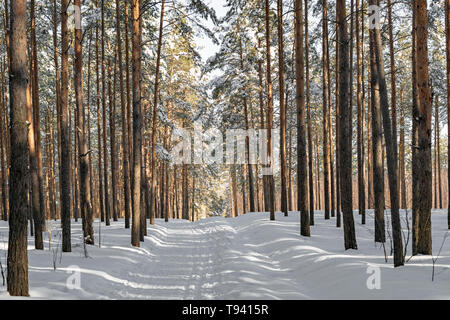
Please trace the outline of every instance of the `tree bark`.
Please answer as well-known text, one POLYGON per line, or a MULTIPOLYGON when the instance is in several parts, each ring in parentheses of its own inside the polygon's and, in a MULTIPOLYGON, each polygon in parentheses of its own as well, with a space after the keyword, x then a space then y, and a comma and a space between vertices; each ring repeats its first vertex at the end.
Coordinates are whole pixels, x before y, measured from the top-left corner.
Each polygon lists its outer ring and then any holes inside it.
MULTIPOLYGON (((88 158, 90 151, 88 150, 86 138, 86 130, 84 106, 83 81, 83 70, 82 66, 83 62, 82 47, 82 32, 81 28, 75 28, 75 50, 74 73, 74 80, 77 120, 76 131, 78 139, 78 161, 80 170, 79 174, 80 196, 81 214, 84 240, 86 244, 94 244, 93 216, 91 200, 90 179, 89 163, 88 158)), ((74 0, 74 5, 81 8, 81 0, 74 0)), ((79 18, 81 24, 81 13, 79 18)))
POLYGON ((364 41, 360 41, 360 19, 359 20, 360 12, 360 1, 356 0, 356 31, 357 65, 357 122, 358 120, 357 129, 357 145, 358 179, 358 205, 359 213, 364 221, 365 217, 365 196, 366 198, 365 190, 364 167, 364 147, 363 124, 363 108, 362 103, 363 99, 362 94, 362 79, 363 75, 362 66, 362 57, 361 48, 364 41))
POLYGON ((328 15, 327 0, 322 0, 323 7, 322 30, 322 74, 323 72, 322 81, 322 90, 323 120, 323 164, 324 190, 325 212, 325 221, 330 219, 330 170, 330 157, 329 153, 330 149, 328 145, 329 141, 329 117, 328 94, 329 76, 328 71, 329 69, 327 64, 328 62, 328 15))
MULTIPOLYGON (((310 226, 314 226, 315 222, 314 215, 314 189, 313 166, 313 147, 312 132, 311 115, 310 76, 309 48, 309 34, 308 11, 308 0, 304 0, 305 12, 305 49, 306 71, 306 93, 307 115, 307 125, 308 147, 308 157, 309 179, 309 202, 310 226)), ((291 152, 290 148, 288 152, 291 152)), ((291 179, 290 176, 289 174, 289 179, 291 179)))
MULTIPOLYGON (((375 28, 371 31, 372 35, 373 47, 376 67, 373 74, 376 79, 380 97, 380 105, 382 113, 387 159, 388 172, 390 195, 391 209, 392 235, 394 246, 394 266, 397 267, 404 265, 403 246, 401 224, 399 209, 399 195, 398 172, 397 136, 394 131, 391 120, 391 115, 389 111, 389 105, 384 65, 380 28, 375 28)), ((376 4, 376 0, 371 0, 372 5, 376 4)), ((396 116, 393 113, 392 117, 396 116)))
POLYGON ((284 98, 285 90, 285 83, 284 69, 285 65, 284 60, 284 49, 283 26, 283 0, 277 0, 277 18, 278 22, 277 26, 278 34, 278 53, 279 75, 280 109, 280 142, 281 164, 281 210, 284 215, 288 216, 287 188, 286 177, 287 172, 286 171, 286 106, 284 98))
POLYGON ((63 242, 62 246, 63 252, 71 252, 71 181, 70 173, 71 171, 71 162, 69 138, 68 107, 68 94, 69 72, 69 66, 68 62, 69 54, 69 46, 68 13, 69 0, 61 0, 61 43, 62 48, 61 57, 61 90, 60 123, 61 133, 60 131, 61 149, 60 178, 61 192, 61 214, 63 230, 63 242))
POLYGON ((27 198, 29 182, 28 175, 28 162, 29 156, 27 138, 27 44, 27 11, 26 0, 17 0, 10 3, 11 15, 10 25, 11 35, 11 55, 9 71, 10 81, 10 140, 11 159, 10 176, 10 205, 9 236, 7 268, 7 288, 10 296, 28 296, 28 268, 27 245, 27 217, 28 213, 27 198))
POLYGON ((340 183, 342 208, 344 227, 345 249, 357 249, 356 237, 355 232, 352 201, 352 153, 351 146, 352 132, 350 123, 351 111, 349 97, 350 72, 349 71, 349 43, 346 16, 345 0, 337 0, 337 16, 339 39, 339 58, 340 62, 339 66, 339 95, 340 117, 339 147, 340 151, 340 183))
POLYGON ((102 87, 102 116, 103 150, 103 168, 104 188, 105 220, 106 226, 110 226, 110 194, 108 186, 108 167, 107 140, 106 127, 107 123, 106 118, 106 91, 107 83, 106 79, 105 56, 105 33, 104 0, 101 0, 101 53, 102 87))
MULTIPOLYGON (((118 72, 120 91, 120 96, 122 124, 122 140, 123 152, 122 157, 123 165, 122 163, 123 171, 123 189, 125 220, 125 228, 129 230, 129 220, 131 208, 130 201, 130 186, 129 175, 130 171, 129 166, 129 157, 128 134, 128 117, 127 119, 128 113, 127 109, 128 107, 128 101, 125 101, 125 97, 123 76, 122 49, 120 17, 120 0, 116 0, 116 38, 118 49, 118 64, 119 68, 118 72)), ((128 67, 127 68, 127 93, 129 89, 128 78, 128 67)), ((125 0, 126 10, 128 12, 128 1, 125 0)), ((128 57, 125 65, 128 65, 128 57)), ((127 43, 126 47, 128 47, 127 43)))
POLYGON ((270 5, 269 0, 265 0, 265 16, 266 26, 265 30, 266 34, 266 59, 267 81, 267 146, 269 163, 270 175, 266 176, 266 180, 269 210, 270 212, 270 220, 275 221, 275 207, 274 194, 275 190, 273 172, 273 168, 272 139, 273 115, 273 89, 272 84, 271 61, 270 20, 270 5))
POLYGON ((9 214, 8 212, 9 206, 7 199, 8 194, 7 177, 5 155, 6 147, 5 131, 7 130, 7 126, 5 125, 4 116, 8 109, 6 99, 6 86, 4 85, 5 81, 3 81, 6 77, 6 62, 4 65, 2 62, 2 73, 3 75, 0 86, 1 86, 1 95, 0 99, 1 103, 0 114, 0 153, 1 175, 2 204, 2 220, 7 222, 9 214))
MULTIPOLYGON (((303 41, 296 41, 295 55, 296 77, 296 92, 297 114, 297 151, 298 189, 298 206, 300 213, 300 232, 302 236, 310 237, 310 218, 308 198, 308 190, 307 153, 306 139, 305 110, 305 105, 304 60, 303 41)), ((303 5, 301 0, 296 0, 294 4, 295 16, 295 35, 297 39, 303 39, 303 5)))
POLYGON ((427 0, 415 0, 416 9, 417 63, 417 86, 418 90, 417 115, 414 119, 417 124, 418 139, 417 149, 414 155, 420 167, 417 178, 417 193, 413 195, 416 198, 415 205, 419 219, 419 228, 418 247, 418 254, 431 255, 432 253, 431 220, 432 192, 431 125, 432 103, 430 83, 429 79, 428 40, 428 27, 427 4, 427 0))
POLYGON ((386 241, 385 234, 385 220, 384 216, 385 204, 385 197, 384 190, 385 186, 384 181, 384 164, 382 136, 383 132, 382 124, 382 114, 380 98, 380 85, 378 81, 378 74, 376 54, 376 45, 374 33, 371 29, 370 34, 370 54, 371 58, 370 62, 371 72, 371 96, 372 118, 372 145, 373 149, 372 153, 373 159, 373 181, 375 212, 375 242, 383 243, 386 241))
MULTIPOLYGON (((32 113, 35 147, 37 182, 37 188, 38 196, 37 194, 39 208, 38 215, 38 219, 37 223, 41 223, 40 229, 41 231, 45 229, 45 203, 43 185, 42 162, 42 154, 40 132, 40 117, 39 94, 38 71, 38 63, 37 50, 36 37, 35 14, 35 0, 31 0, 30 5, 31 33, 30 35, 31 45, 31 59, 30 63, 32 67, 31 71, 32 101, 32 113)), ((43 245, 39 244, 39 249, 43 249, 43 245)))
POLYGON ((141 32, 140 23, 141 17, 140 12, 141 0, 132 0, 132 17, 133 21, 132 28, 132 62, 133 70, 132 74, 133 82, 133 166, 132 189, 132 235, 131 244, 136 247, 140 247, 140 233, 141 197, 141 168, 142 146, 142 125, 143 121, 141 99, 141 32))
POLYGON ((100 221, 104 223, 105 217, 105 202, 103 184, 103 174, 102 167, 103 169, 102 160, 102 138, 101 115, 101 106, 100 99, 101 95, 100 90, 100 65, 99 42, 99 28, 97 24, 96 29, 96 66, 96 89, 97 123, 97 145, 98 167, 98 187, 99 199, 100 221))
MULTIPOLYGON (((448 134, 448 163, 450 164, 450 0, 445 0, 445 14, 446 36, 446 51, 447 73, 447 112, 448 134)), ((448 229, 450 229, 450 188, 448 188, 448 225, 448 229)), ((448 170, 448 181, 450 181, 450 170, 448 170)), ((446 166, 450 169, 450 165, 446 166)))
MULTIPOLYGON (((151 193, 152 197, 156 192, 156 178, 155 169, 156 155, 155 151, 156 145, 157 112, 158 108, 159 89, 160 69, 161 54, 163 35, 163 30, 165 7, 165 0, 162 0, 161 4, 160 21, 160 25, 158 41, 157 54, 156 68, 155 75, 155 85, 153 105, 152 126, 152 142, 151 171, 152 176, 151 193)), ((150 220, 150 224, 154 225, 155 221, 155 213, 152 207, 152 210, 150 220)))
POLYGON ((114 65, 112 66, 112 59, 108 59, 108 77, 109 79, 108 84, 109 106, 109 117, 110 139, 110 146, 111 168, 111 185, 112 215, 113 221, 117 222, 119 213, 117 193, 118 164, 117 159, 116 127, 116 103, 115 99, 116 77, 116 72, 115 74, 116 66, 117 52, 118 51, 114 50, 114 65))

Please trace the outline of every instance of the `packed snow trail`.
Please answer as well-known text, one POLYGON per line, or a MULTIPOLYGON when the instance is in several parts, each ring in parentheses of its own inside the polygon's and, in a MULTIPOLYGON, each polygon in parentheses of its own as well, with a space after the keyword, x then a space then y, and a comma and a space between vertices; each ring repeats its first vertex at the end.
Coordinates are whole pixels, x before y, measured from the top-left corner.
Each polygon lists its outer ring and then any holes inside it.
MULTIPOLYGON (((148 226, 148 235, 139 249, 130 246, 130 230, 123 229, 123 221, 115 222, 109 227, 101 226, 102 246, 98 248, 98 220, 95 224, 97 246, 88 246, 88 258, 84 257, 81 235, 81 223, 73 223, 73 253, 56 254, 56 272, 53 267, 54 251, 61 239, 60 229, 52 232, 51 251, 46 233, 44 251, 34 251, 34 239, 29 237, 29 266, 30 294, 32 299, 182 299, 188 300, 227 299, 236 300, 251 299, 450 299, 450 241, 444 244, 443 250, 436 264, 436 280, 431 282, 432 266, 431 257, 420 256, 412 258, 405 267, 393 269, 391 256, 385 264, 383 248, 373 243, 373 214, 369 212, 367 225, 363 226, 356 222, 359 251, 344 251, 342 229, 335 228, 335 221, 322 221, 323 213, 318 211, 311 239, 299 236, 299 213, 292 213, 287 218, 278 212, 275 221, 270 221, 266 213, 252 213, 233 219, 211 218, 192 223, 185 221, 169 221, 157 220, 154 226, 148 226), (374 274, 378 270, 379 288, 371 286, 374 274)), ((446 211, 438 211, 433 214, 433 243, 435 253, 439 250, 446 233, 446 211)), ((0 221, 0 261, 6 266, 8 224, 0 221)), ((6 289, 0 282, 0 299, 9 299, 6 289)), ((53 228, 59 228, 59 222, 55 222, 53 228)), ((355 212, 355 221, 359 218, 355 212)))

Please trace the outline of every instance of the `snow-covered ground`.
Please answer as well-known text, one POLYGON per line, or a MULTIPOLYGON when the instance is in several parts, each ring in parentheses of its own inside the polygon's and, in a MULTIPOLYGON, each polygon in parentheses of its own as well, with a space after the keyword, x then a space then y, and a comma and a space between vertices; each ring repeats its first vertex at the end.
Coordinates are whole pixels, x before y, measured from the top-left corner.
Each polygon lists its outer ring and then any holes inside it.
MULTIPOLYGON (((172 221, 167 224, 158 219, 156 225, 148 228, 148 237, 139 249, 130 246, 130 231, 123 228, 123 222, 113 223, 111 227, 101 226, 102 246, 98 248, 98 221, 95 225, 97 247, 88 246, 89 259, 84 257, 80 223, 73 223, 73 252, 57 258, 57 270, 53 269, 53 253, 50 249, 47 235, 45 251, 40 252, 33 249, 33 239, 29 238, 29 262, 30 294, 33 299, 275 299, 450 299, 450 239, 445 244, 436 265, 434 282, 432 282, 432 258, 428 256, 413 257, 405 267, 393 269, 391 256, 385 264, 383 247, 373 242, 373 213, 369 214, 367 226, 361 226, 359 216, 355 214, 359 251, 344 251, 343 246, 343 230, 335 228, 335 220, 325 221, 322 213, 317 213, 316 226, 312 227, 312 238, 299 237, 299 213, 291 213, 288 219, 278 213, 275 222, 269 221, 268 214, 252 213, 234 219, 212 218, 192 223, 184 221, 172 221), (77 284, 73 270, 80 269, 80 288, 72 288, 66 284, 77 284), (369 289, 366 282, 375 283, 378 269, 381 289, 369 289)), ((445 211, 434 211, 433 216, 433 245, 435 254, 439 251, 447 231, 447 217, 445 211)), ((0 255, 2 264, 5 268, 8 230, 6 223, 0 222, 0 255)), ((60 239, 60 233, 53 230, 52 245, 53 250, 60 239)), ((0 277, 0 299, 9 299, 0 277)), ((387 248, 389 254, 390 248, 389 242, 387 248)))

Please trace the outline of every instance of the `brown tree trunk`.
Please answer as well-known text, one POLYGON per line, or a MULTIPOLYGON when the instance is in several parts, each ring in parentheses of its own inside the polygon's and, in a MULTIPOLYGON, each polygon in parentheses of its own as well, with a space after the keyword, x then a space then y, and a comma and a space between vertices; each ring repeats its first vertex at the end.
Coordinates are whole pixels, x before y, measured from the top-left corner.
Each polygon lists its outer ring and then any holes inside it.
MULTIPOLYGON (((450 0, 445 0, 445 14, 446 36, 446 50, 447 72, 447 112, 448 134, 448 164, 450 163, 450 0)), ((450 230, 450 186, 448 189, 448 227, 450 230)), ((448 180, 450 183, 450 165, 447 165, 448 169, 447 172, 448 176, 448 180)))
POLYGON ((403 87, 400 92, 400 134, 399 157, 399 177, 400 181, 401 199, 401 208, 407 210, 407 203, 406 180, 406 175, 405 152, 405 113, 403 103, 403 87))
POLYGON ((316 186, 316 207, 318 210, 322 210, 322 191, 320 177, 320 168, 319 162, 320 164, 319 145, 319 134, 318 123, 316 123, 315 128, 315 133, 316 145, 315 143, 316 149, 316 173, 317 171, 316 178, 317 181, 316 186))
POLYGON ((108 77, 109 79, 108 84, 109 106, 109 116, 110 138, 110 146, 111 168, 111 187, 112 213, 113 221, 117 222, 119 213, 117 193, 118 164, 117 159, 116 129, 116 103, 115 99, 116 77, 116 72, 115 74, 116 66, 117 52, 118 51, 114 50, 114 64, 112 68, 112 63, 110 58, 108 61, 108 77))
POLYGON ((435 109, 435 143, 434 147, 435 167, 435 208, 442 208, 442 200, 440 194, 441 189, 440 172, 440 139, 439 116, 439 98, 440 97, 436 96, 435 109))
MULTIPOLYGON (((159 89, 160 69, 161 54, 163 35, 163 30, 165 7, 165 0, 162 0, 161 4, 160 21, 160 25, 158 41, 157 54, 156 68, 155 75, 155 85, 153 105, 152 126, 152 143, 151 147, 152 153, 151 160, 151 172, 152 176, 151 193, 152 197, 156 192, 156 178, 155 169, 156 155, 155 151, 156 145, 157 112, 158 108, 159 89)), ((155 213, 152 207, 152 210, 150 220, 150 224, 154 225, 155 221, 155 213)))
MULTIPOLYGON (((375 79, 379 91, 380 105, 382 114, 386 149, 388 171, 391 207, 392 235, 394 246, 394 266, 396 267, 404 265, 402 234, 399 207, 399 194, 398 173, 397 136, 393 132, 394 128, 392 127, 391 116, 389 109, 388 95, 384 68, 384 64, 381 37, 380 28, 375 28, 371 30, 371 35, 373 44, 372 46, 375 63, 375 68, 373 68, 372 75, 375 79)), ((370 0, 372 5, 376 5, 376 0, 370 0)))
POLYGON ((265 28, 266 36, 266 52, 267 86, 267 146, 269 163, 270 175, 266 176, 266 180, 268 200, 270 215, 270 220, 275 220, 275 207, 274 194, 275 190, 273 172, 272 145, 272 138, 273 116, 273 89, 272 84, 271 61, 270 23, 270 7, 269 0, 265 0, 265 18, 266 24, 265 28))
POLYGON ((126 64, 125 62, 126 72, 126 94, 127 124, 128 152, 129 161, 128 159, 129 166, 128 164, 129 171, 130 181, 129 191, 130 195, 130 215, 125 217, 125 226, 131 226, 129 221, 131 214, 131 203, 132 201, 131 186, 132 168, 131 168, 133 148, 132 133, 131 131, 132 129, 131 101, 130 78, 130 72, 129 61, 130 63, 129 54, 129 0, 124 0, 125 4, 125 56, 126 64))
POLYGON ((370 33, 370 51, 371 61, 370 65, 371 69, 371 96, 372 118, 372 145, 373 149, 372 153, 373 159, 373 185, 374 193, 375 215, 375 242, 385 243, 385 221, 384 217, 385 203, 384 187, 385 189, 384 178, 384 164, 382 136, 383 132, 382 125, 382 114, 380 98, 380 89, 378 79, 378 74, 376 57, 375 53, 376 47, 375 39, 372 30, 370 33))
POLYGON ((420 197, 417 195, 418 189, 418 185, 417 180, 420 169, 420 165, 417 160, 416 153, 418 149, 418 122, 413 120, 418 118, 418 98, 417 75, 417 41, 416 0, 412 0, 411 4, 413 16, 412 20, 412 119, 413 117, 412 126, 412 230, 412 247, 413 255, 418 255, 419 227, 419 219, 416 201, 420 197))
MULTIPOLYGON (((439 113, 438 111, 437 122, 437 156, 438 162, 437 160, 438 174, 438 181, 439 201, 439 209, 443 208, 442 194, 442 190, 441 171, 441 161, 440 142, 440 128, 439 117, 439 113)), ((437 100, 437 102, 437 107, 439 104, 437 100)))
MULTIPOLYGON (((341 227, 341 208, 342 210, 341 201, 341 190, 340 179, 341 173, 340 166, 341 168, 340 139, 340 133, 341 122, 340 109, 341 111, 340 102, 340 73, 338 70, 340 65, 339 36, 340 36, 339 32, 336 32, 336 75, 335 98, 336 107, 335 122, 335 129, 336 159, 336 227, 339 228, 341 227)), ((336 30, 338 30, 338 25, 336 22, 336 30)))
POLYGON ((108 169, 107 138, 106 129, 107 131, 106 114, 106 88, 107 82, 106 78, 105 61, 105 31, 104 4, 104 0, 101 0, 101 40, 101 59, 102 81, 102 122, 103 144, 103 173, 104 183, 105 215, 105 220, 106 226, 110 226, 110 194, 108 186, 108 169))
MULTIPOLYGON (((395 60, 394 43, 393 28, 392 9, 393 5, 391 0, 387 0, 388 14, 389 39, 390 62, 391 78, 391 106, 392 128, 392 137, 393 141, 397 141, 398 137, 397 130, 397 99, 396 76, 395 60)), ((397 167, 398 169, 398 162, 397 167)))
POLYGON ((416 32, 417 40, 416 44, 417 56, 417 84, 418 90, 417 113, 417 117, 414 117, 417 127, 418 136, 417 149, 414 155, 420 167, 417 177, 417 193, 413 195, 416 198, 414 203, 419 219, 419 230, 418 245, 417 249, 419 254, 432 255, 431 220, 432 193, 431 144, 431 118, 432 110, 431 91, 429 79, 429 74, 428 47, 427 43, 428 39, 428 27, 427 4, 427 0, 415 0, 416 12, 416 32))
MULTIPOLYGON (((35 146, 36 147, 34 126, 31 94, 32 89, 31 83, 28 83, 27 88, 27 92, 30 96, 30 101, 27 101, 27 119, 29 126, 28 133, 29 155, 30 155, 29 164, 31 187, 31 192, 30 196, 31 200, 31 208, 34 226, 35 246, 35 250, 43 250, 42 226, 40 213, 39 192, 39 186, 37 158, 35 146)), ((31 71, 29 74, 32 75, 31 71)), ((30 67, 30 72, 32 69, 30 67)))
MULTIPOLYGON (((87 147, 85 117, 84 106, 83 83, 83 70, 82 66, 83 62, 82 49, 82 29, 76 27, 75 34, 75 50, 74 73, 74 81, 76 105, 77 119, 76 131, 78 139, 78 159, 80 171, 79 174, 80 196, 81 213, 84 239, 86 244, 94 244, 93 216, 91 200, 89 162, 88 160, 89 152, 87 147)), ((81 8, 81 0, 74 0, 74 5, 81 8)), ((81 23, 81 14, 79 18, 81 23)))
MULTIPOLYGON (((298 189, 298 205, 300 213, 301 235, 309 237, 310 235, 310 217, 308 199, 308 184, 307 161, 306 130, 305 120, 306 116, 305 111, 305 105, 304 60, 303 41, 296 41, 295 55, 296 77, 296 88, 297 118, 297 151, 298 189)), ((296 0, 294 4, 295 6, 295 35, 297 39, 303 39, 303 5, 301 0, 296 0)))
MULTIPOLYGON (((368 181, 368 178, 366 174, 366 165, 365 158, 366 154, 365 139, 366 117, 366 106, 365 108, 366 93, 365 80, 364 82, 365 66, 364 59, 365 53, 365 49, 364 45, 365 41, 365 16, 363 13, 364 4, 362 2, 361 5, 357 6, 358 14, 360 17, 361 32, 360 36, 360 40, 358 45, 360 49, 360 78, 361 112, 361 131, 360 135, 361 143, 360 149, 362 161, 362 187, 361 189, 364 194, 364 196, 361 200, 363 210, 360 212, 361 216, 361 224, 364 225, 366 224, 366 210, 368 202, 366 197, 367 193, 366 186, 366 181, 368 181)), ((368 140, 370 136, 368 133, 368 140)))
POLYGON ((141 210, 141 169, 142 147, 142 125, 143 121, 141 99, 141 30, 140 25, 141 17, 140 12, 141 0, 132 0, 132 17, 133 21, 132 26, 132 62, 133 70, 132 74, 133 82, 133 163, 132 192, 132 235, 131 244, 136 247, 140 247, 140 217, 142 213, 141 210))
POLYGON ((339 39, 339 58, 340 62, 339 67, 339 95, 340 117, 339 145, 340 153, 340 183, 342 207, 344 227, 345 249, 357 249, 356 237, 355 232, 353 213, 352 196, 352 153, 351 146, 352 132, 350 123, 351 111, 349 97, 350 74, 349 69, 349 43, 346 16, 345 0, 337 0, 337 16, 339 39))
POLYGON ((281 173, 281 210, 284 215, 288 216, 287 190, 286 175, 287 174, 286 169, 286 106, 284 98, 285 88, 284 69, 285 65, 284 60, 284 49, 283 26, 283 0, 277 0, 277 13, 278 46, 278 52, 279 74, 280 108, 280 133, 281 173))
POLYGON ((62 49, 61 56, 61 93, 60 120, 61 160, 60 166, 61 206, 61 214, 63 230, 63 242, 62 246, 63 252, 71 252, 71 180, 70 176, 71 170, 71 162, 69 138, 68 107, 68 94, 69 72, 69 66, 68 62, 69 54, 69 48, 68 13, 69 0, 61 0, 61 33, 62 37, 61 42, 62 49))
MULTIPOLYGON (((288 210, 293 212, 293 199, 292 194, 293 190, 292 185, 292 159, 293 161, 292 152, 292 137, 293 135, 291 131, 289 134, 289 155, 288 180, 288 202, 289 206, 288 210)), ((308 160, 312 163, 309 164, 312 166, 313 156, 311 151, 311 158, 308 160)), ((310 186, 314 184, 314 180, 312 180, 312 184, 310 181, 310 186)), ((314 205, 314 193, 312 201, 313 205, 314 205)), ((311 144, 311 149, 312 151, 312 142, 311 144)), ((310 174, 311 180, 312 178, 310 174)))
POLYGON ((3 76, 0 86, 1 86, 1 94, 0 99, 1 103, 0 114, 0 153, 1 175, 2 205, 2 220, 7 221, 9 215, 8 212, 8 208, 9 206, 7 200, 8 191, 7 182, 7 177, 5 155, 5 146, 6 142, 5 135, 6 128, 4 116, 8 109, 6 101, 6 88, 4 85, 3 77, 6 77, 6 64, 1 64, 3 65, 2 72, 3 76))
MULTIPOLYGON (((263 61, 259 59, 258 64, 258 69, 259 91, 259 96, 260 118, 260 129, 265 129, 264 106, 264 93, 263 68, 263 61)), ((268 202, 269 198, 267 186, 267 176, 262 176, 262 188, 263 186, 262 199, 261 205, 262 207, 261 211, 265 211, 265 212, 269 210, 269 206, 268 202)), ((262 40, 258 36, 258 49, 262 50, 262 40)), ((262 28, 259 25, 258 28, 262 28)))
MULTIPOLYGON (((94 182, 92 161, 91 124, 91 90, 88 90, 87 97, 87 114, 84 121, 86 121, 87 117, 87 129, 86 127, 87 135, 87 148, 89 155, 88 154, 89 177, 89 181, 90 195, 92 210, 92 221, 94 218, 95 214, 98 209, 96 198, 94 194, 94 182)), ((91 86, 91 60, 92 62, 91 53, 92 37, 93 35, 91 31, 90 35, 88 49, 88 72, 87 87, 90 88, 91 86)))
MULTIPOLYGON (((31 42, 31 71, 32 101, 32 113, 35 147, 36 164, 37 166, 36 170, 38 183, 37 185, 38 189, 37 188, 38 196, 37 194, 39 208, 38 215, 38 221, 41 225, 39 229, 41 230, 45 229, 45 203, 43 185, 42 162, 41 140, 40 135, 40 115, 39 96, 38 73, 38 63, 37 50, 36 37, 35 14, 35 0, 31 0, 30 5, 31 32, 30 36, 31 42)), ((43 244, 39 245, 39 249, 43 249, 43 244)))
MULTIPOLYGON (((309 200, 310 226, 314 226, 315 223, 314 218, 314 189, 313 166, 313 156, 312 133, 311 115, 310 88, 310 83, 309 48, 309 34, 308 11, 308 0, 304 0, 305 12, 305 49, 306 71, 306 93, 307 115, 307 124, 308 146, 308 157, 309 179, 309 200)), ((289 177, 290 180, 290 174, 289 177)))
POLYGON ((98 184, 99 202, 99 206, 100 214, 99 218, 102 223, 105 219, 105 202, 103 184, 103 174, 102 167, 103 169, 102 160, 102 135, 101 120, 101 116, 100 95, 101 97, 100 88, 100 66, 99 43, 99 28, 97 24, 96 29, 96 66, 96 95, 97 117, 97 145, 98 167, 98 184))
POLYGON ((363 110, 362 103, 363 99, 362 94, 362 76, 363 78, 362 69, 361 48, 363 44, 363 41, 360 41, 360 4, 359 0, 356 0, 356 31, 357 65, 357 122, 358 120, 357 129, 357 145, 358 179, 358 204, 359 214, 362 216, 363 224, 365 224, 365 198, 366 196, 365 191, 364 168, 364 154, 363 117, 363 110))
MULTIPOLYGON (((129 221, 131 208, 130 201, 130 186, 129 175, 130 171, 129 164, 128 126, 127 128, 128 121, 128 100, 125 102, 125 98, 123 75, 122 50, 121 30, 120 21, 120 1, 116 0, 116 38, 118 49, 118 64, 119 68, 118 72, 120 91, 120 96, 122 124, 122 137, 123 155, 122 153, 123 181, 124 208, 125 216, 125 228, 130 229, 129 221)), ((128 38, 126 47, 127 53, 126 69, 127 75, 127 96, 129 91, 128 74, 128 38)), ((126 10, 126 15, 128 15, 128 1, 125 0, 126 10)))
POLYGON ((10 132, 11 143, 10 147, 11 153, 10 182, 10 210, 9 231, 7 287, 10 296, 28 296, 28 268, 27 245, 27 217, 28 213, 27 202, 27 197, 29 181, 27 173, 29 155, 27 141, 27 38, 27 27, 26 0, 21 0, 11 1, 11 19, 10 23, 11 31, 11 55, 9 72, 10 78, 10 117, 11 121, 10 132))
POLYGON ((325 218, 326 220, 330 219, 330 192, 329 188, 330 182, 330 157, 329 153, 330 149, 328 145, 329 129, 329 123, 328 88, 329 83, 328 66, 328 26, 328 15, 327 0, 323 0, 322 37, 322 65, 323 69, 322 84, 322 88, 323 124, 323 163, 324 189, 325 211, 325 218))

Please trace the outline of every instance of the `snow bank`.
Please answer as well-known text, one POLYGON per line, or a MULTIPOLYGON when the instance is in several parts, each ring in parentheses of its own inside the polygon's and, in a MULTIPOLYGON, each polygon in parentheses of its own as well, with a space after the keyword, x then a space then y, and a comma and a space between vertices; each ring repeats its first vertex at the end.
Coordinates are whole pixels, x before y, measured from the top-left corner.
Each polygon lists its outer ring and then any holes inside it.
MULTIPOLYGON (((355 212, 358 251, 344 251, 343 230, 335 228, 335 220, 323 221, 323 213, 318 211, 311 238, 299 237, 299 213, 291 213, 289 218, 277 213, 275 222, 269 221, 267 213, 252 213, 234 219, 212 218, 193 223, 182 221, 172 221, 167 224, 158 219, 155 226, 149 226, 148 234, 141 248, 133 248, 130 244, 130 231, 123 228, 123 222, 113 223, 111 227, 101 226, 102 246, 88 246, 89 258, 85 258, 81 238, 81 224, 73 222, 73 252, 57 256, 57 270, 53 269, 53 254, 46 234, 45 250, 40 252, 33 249, 33 238, 29 238, 29 262, 30 294, 32 299, 274 299, 450 299, 450 241, 444 245, 440 258, 436 261, 435 282, 431 282, 433 259, 428 256, 413 257, 405 267, 393 269, 391 256, 385 263, 383 246, 373 242, 373 212, 369 212, 367 226, 361 226, 355 212), (369 289, 370 284, 380 284, 380 289, 369 289)), ((437 255, 446 234, 447 217, 445 211, 435 211, 433 215, 433 248, 437 255)), ((0 222, 0 259, 5 268, 8 230, 6 223, 0 222)), ((56 248, 61 234, 55 229, 52 234, 52 249, 56 248)), ((0 279, 0 299, 10 299, 0 279)), ((98 245, 98 222, 95 222, 96 241, 98 245)), ((386 251, 390 254, 390 244, 386 243, 386 251)))

